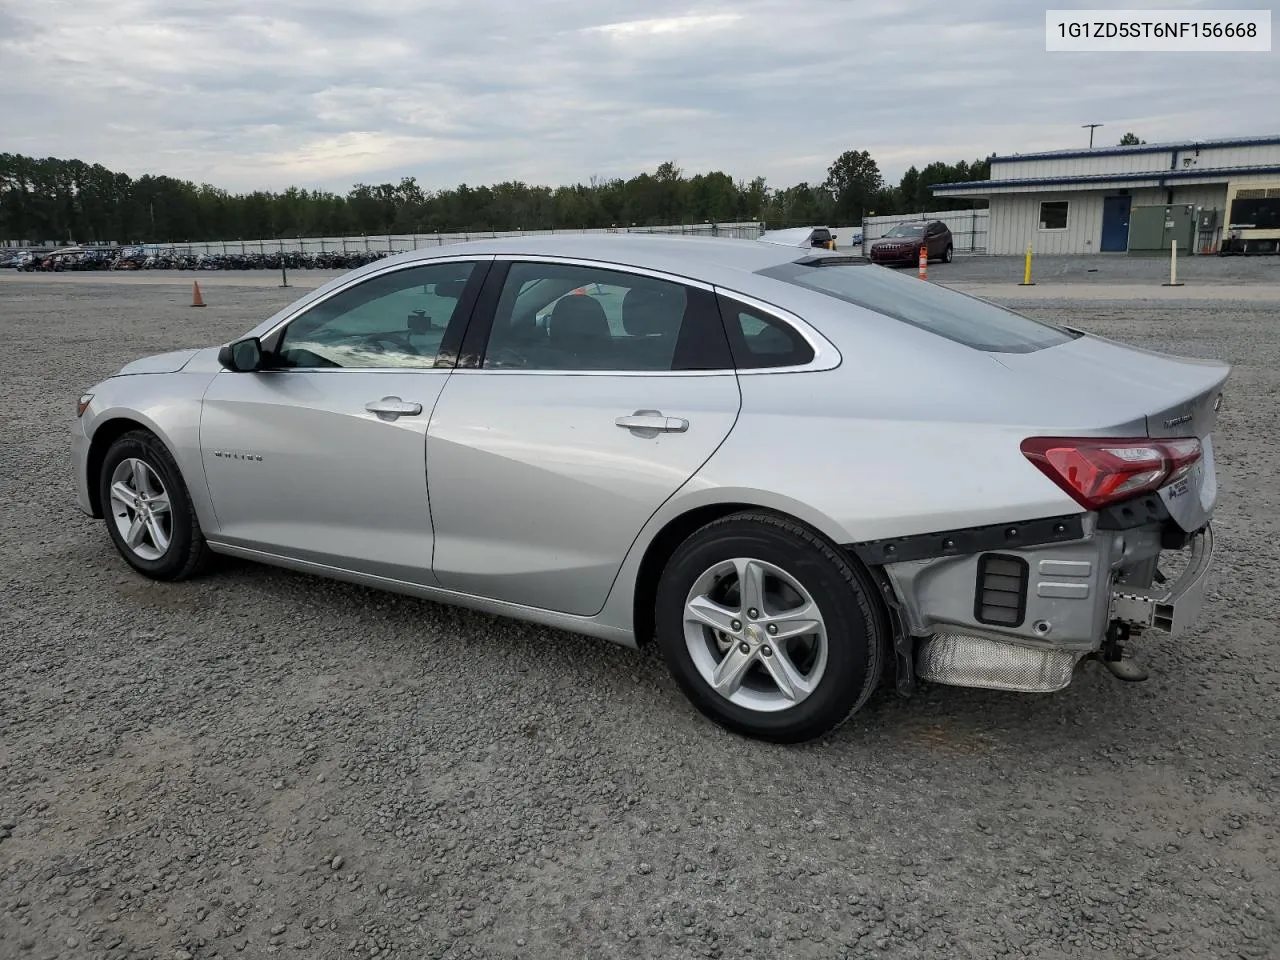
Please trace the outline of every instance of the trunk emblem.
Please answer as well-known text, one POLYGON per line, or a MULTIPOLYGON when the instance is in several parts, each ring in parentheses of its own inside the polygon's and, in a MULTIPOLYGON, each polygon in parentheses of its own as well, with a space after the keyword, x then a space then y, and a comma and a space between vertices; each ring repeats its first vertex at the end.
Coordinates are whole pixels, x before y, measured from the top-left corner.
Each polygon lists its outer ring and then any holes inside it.
POLYGON ((1193 418, 1191 414, 1187 414, 1180 416, 1163 420, 1163 426, 1166 428, 1172 428, 1191 421, 1193 418))

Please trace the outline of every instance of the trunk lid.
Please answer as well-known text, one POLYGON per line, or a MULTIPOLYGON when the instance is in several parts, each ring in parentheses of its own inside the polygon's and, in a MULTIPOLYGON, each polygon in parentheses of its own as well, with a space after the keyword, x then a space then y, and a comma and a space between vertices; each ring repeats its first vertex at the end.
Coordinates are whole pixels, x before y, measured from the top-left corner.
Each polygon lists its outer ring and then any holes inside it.
POLYGON ((1158 492, 1174 520, 1188 533, 1199 529, 1210 519, 1217 494, 1212 436, 1223 388, 1232 368, 1223 362, 1162 354, 1086 334, 1066 344, 1027 354, 992 354, 1004 366, 1023 377, 1030 395, 1047 407, 1059 404, 1050 421, 1073 423, 1072 432, 1106 434, 1113 424, 1140 425, 1149 438, 1197 437, 1201 442, 1204 455, 1187 476, 1158 492))

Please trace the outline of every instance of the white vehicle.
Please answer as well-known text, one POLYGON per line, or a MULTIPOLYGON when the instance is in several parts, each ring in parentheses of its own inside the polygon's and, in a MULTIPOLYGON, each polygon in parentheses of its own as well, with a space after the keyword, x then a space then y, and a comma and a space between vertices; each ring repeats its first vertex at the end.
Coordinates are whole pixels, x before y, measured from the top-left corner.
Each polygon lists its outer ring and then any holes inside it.
POLYGON ((757 239, 762 242, 794 247, 834 249, 836 238, 828 226, 792 228, 766 232, 757 239))

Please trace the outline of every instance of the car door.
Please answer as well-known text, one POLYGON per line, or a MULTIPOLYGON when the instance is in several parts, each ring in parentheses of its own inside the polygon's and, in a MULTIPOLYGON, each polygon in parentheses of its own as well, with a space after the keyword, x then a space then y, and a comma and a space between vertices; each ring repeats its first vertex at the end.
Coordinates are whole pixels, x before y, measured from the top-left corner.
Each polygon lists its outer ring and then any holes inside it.
POLYGON ((444 260, 386 270, 336 291, 262 338, 266 369, 254 372, 221 371, 214 379, 203 401, 200 438, 202 459, 218 525, 216 540, 273 554, 416 583, 431 583, 433 535, 426 471, 426 429, 489 261, 472 259, 444 260))
POLYGON ((928 254, 929 258, 940 258, 943 253, 944 244, 941 234, 941 225, 937 222, 931 222, 927 225, 926 232, 926 240, 928 247, 928 254))
POLYGON ((724 329, 711 288, 626 268, 571 261, 497 258, 463 349, 463 360, 445 387, 428 430, 428 478, 435 522, 435 574, 442 586, 475 595, 577 615, 593 615, 601 609, 628 548, 653 513, 706 462, 731 431, 740 407, 740 393, 724 329))

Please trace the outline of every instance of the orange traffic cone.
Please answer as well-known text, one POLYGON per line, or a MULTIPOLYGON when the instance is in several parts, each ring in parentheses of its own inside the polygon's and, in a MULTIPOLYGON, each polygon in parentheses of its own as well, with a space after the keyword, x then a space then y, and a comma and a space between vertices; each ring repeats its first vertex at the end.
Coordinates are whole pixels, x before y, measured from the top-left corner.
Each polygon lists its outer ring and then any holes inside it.
POLYGON ((206 305, 202 297, 198 282, 193 282, 193 301, 191 304, 192 307, 205 307, 206 305))
POLYGON ((924 280, 927 279, 927 262, 928 256, 926 244, 922 244, 919 251, 918 274, 920 279, 924 280))

